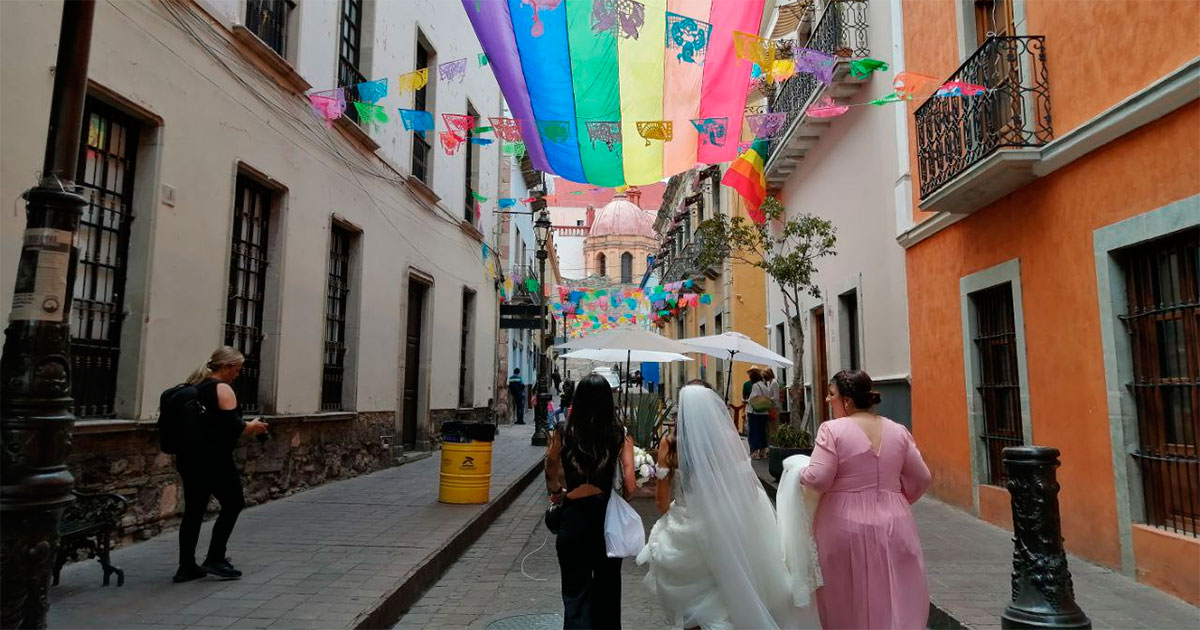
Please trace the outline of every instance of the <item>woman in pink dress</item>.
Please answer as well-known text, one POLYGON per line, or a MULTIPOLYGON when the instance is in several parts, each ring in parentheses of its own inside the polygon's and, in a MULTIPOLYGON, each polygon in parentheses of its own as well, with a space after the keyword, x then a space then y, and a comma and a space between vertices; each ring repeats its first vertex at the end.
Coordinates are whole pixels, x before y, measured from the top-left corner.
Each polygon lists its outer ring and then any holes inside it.
POLYGON ((926 491, 932 478, 907 428, 871 412, 871 407, 880 402, 880 395, 872 390, 872 381, 864 371, 841 371, 830 381, 828 399, 837 418, 821 424, 810 464, 800 473, 801 485, 822 494, 815 517, 814 532, 824 585, 816 593, 823 628, 882 629, 886 628, 913 629, 926 627, 929 599, 922 552, 910 506, 926 491))

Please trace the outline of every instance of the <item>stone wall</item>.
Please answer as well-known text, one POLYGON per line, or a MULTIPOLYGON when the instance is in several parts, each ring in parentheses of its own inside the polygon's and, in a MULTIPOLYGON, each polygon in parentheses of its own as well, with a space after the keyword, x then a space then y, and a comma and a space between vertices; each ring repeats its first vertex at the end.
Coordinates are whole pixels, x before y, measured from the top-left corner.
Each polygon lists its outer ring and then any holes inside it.
MULTIPOLYGON (((392 465, 392 455, 380 437, 396 433, 394 411, 265 417, 272 427, 273 437, 262 444, 253 438, 244 438, 234 456, 242 469, 247 505, 259 504, 328 482, 376 471, 392 465)), ((72 453, 68 462, 80 491, 117 493, 130 500, 130 508, 122 520, 117 535, 119 545, 144 540, 177 526, 182 512, 182 488, 171 457, 160 451, 154 422, 82 422, 74 431, 72 453)))
MULTIPOLYGON (((433 436, 440 436, 442 424, 448 421, 492 422, 492 410, 486 407, 481 407, 470 409, 430 409, 430 420, 433 436)), ((498 419, 503 417, 498 415, 498 419)))

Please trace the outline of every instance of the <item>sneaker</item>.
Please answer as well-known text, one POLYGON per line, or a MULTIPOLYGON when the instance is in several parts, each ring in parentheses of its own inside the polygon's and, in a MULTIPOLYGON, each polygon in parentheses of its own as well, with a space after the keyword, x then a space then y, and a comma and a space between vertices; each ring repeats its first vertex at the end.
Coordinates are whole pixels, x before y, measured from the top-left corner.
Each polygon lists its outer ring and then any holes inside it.
POLYGON ((187 582, 208 576, 208 572, 193 563, 189 566, 181 565, 172 579, 174 583, 180 583, 187 582))
POLYGON ((243 573, 232 566, 227 557, 226 559, 217 561, 207 560, 201 565, 202 569, 209 574, 225 579, 239 579, 243 573))

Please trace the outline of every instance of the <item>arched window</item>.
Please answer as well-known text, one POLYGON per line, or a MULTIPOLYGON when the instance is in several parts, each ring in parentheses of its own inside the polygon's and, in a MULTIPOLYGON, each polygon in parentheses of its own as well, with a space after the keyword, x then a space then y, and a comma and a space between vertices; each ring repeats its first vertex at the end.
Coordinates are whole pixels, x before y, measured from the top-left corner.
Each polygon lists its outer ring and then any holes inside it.
POLYGON ((596 257, 596 267, 598 275, 602 276, 606 276, 606 258, 603 253, 599 253, 596 257))
POLYGON ((626 252, 621 255, 621 282, 626 284, 634 282, 632 278, 633 274, 632 266, 633 260, 632 253, 626 252))

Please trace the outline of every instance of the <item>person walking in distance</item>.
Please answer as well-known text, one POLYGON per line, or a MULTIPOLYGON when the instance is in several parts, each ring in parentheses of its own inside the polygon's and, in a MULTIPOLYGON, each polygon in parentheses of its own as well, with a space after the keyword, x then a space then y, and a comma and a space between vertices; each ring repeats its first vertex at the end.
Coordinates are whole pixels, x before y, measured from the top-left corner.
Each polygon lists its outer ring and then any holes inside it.
POLYGON ((514 368, 513 372, 508 381, 508 386, 511 402, 515 415, 515 420, 514 424, 525 424, 524 420, 525 408, 525 386, 522 380, 520 368, 514 368))
POLYGON ((227 579, 238 579, 243 574, 234 567, 226 556, 226 547, 244 502, 241 474, 234 461, 233 453, 241 435, 265 435, 270 427, 259 419, 244 422, 239 401, 230 384, 239 376, 244 364, 244 356, 234 348, 223 346, 212 353, 210 359, 187 379, 186 383, 196 388, 196 398, 201 410, 194 442, 176 455, 176 467, 182 480, 184 495, 184 512, 179 535, 179 567, 173 582, 185 582, 209 575, 227 579), (206 560, 198 566, 195 560, 195 552, 203 519, 211 496, 215 496, 220 504, 220 512, 214 525, 206 560))
POLYGON ((568 371, 566 379, 562 382, 562 387, 560 391, 560 404, 556 412, 555 420, 557 421, 560 417, 566 417, 573 402, 576 384, 570 377, 570 372, 568 371))

